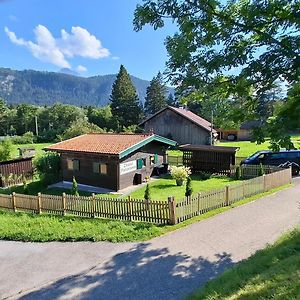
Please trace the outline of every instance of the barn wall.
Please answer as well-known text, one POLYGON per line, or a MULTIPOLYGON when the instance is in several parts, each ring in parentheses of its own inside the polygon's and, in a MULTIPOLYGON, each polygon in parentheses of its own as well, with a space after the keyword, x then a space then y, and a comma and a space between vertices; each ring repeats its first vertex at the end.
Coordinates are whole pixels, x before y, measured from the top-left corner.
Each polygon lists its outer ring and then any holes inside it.
POLYGON ((204 145, 209 143, 210 133, 196 125, 192 122, 181 116, 170 109, 167 109, 162 112, 149 120, 144 124, 144 131, 147 132, 154 131, 154 133, 174 140, 180 144, 202 144, 204 145))

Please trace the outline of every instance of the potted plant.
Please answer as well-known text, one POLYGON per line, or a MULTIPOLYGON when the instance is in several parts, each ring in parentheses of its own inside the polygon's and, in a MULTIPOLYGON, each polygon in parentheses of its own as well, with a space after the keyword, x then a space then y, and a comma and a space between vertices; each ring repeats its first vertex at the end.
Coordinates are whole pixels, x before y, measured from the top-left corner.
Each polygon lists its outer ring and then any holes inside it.
POLYGON ((181 167, 172 166, 171 169, 171 174, 172 178, 176 180, 176 185, 178 186, 182 186, 185 180, 191 175, 191 171, 189 167, 179 166, 181 167))

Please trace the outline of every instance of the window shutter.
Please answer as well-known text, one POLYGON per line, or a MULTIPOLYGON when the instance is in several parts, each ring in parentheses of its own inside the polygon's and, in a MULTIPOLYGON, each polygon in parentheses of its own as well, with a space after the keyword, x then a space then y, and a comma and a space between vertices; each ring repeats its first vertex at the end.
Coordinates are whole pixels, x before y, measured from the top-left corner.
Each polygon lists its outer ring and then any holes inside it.
POLYGON ((97 173, 97 175, 100 171, 100 164, 96 162, 93 162, 93 173, 97 173))
POLYGON ((137 162, 137 169, 142 169, 143 165, 143 159, 138 159, 137 162))
POLYGON ((101 163, 100 166, 100 170, 101 174, 107 174, 107 164, 105 163, 101 163))
POLYGON ((74 159, 73 162, 73 170, 79 170, 80 168, 80 164, 79 160, 74 159))
POLYGON ((159 163, 158 162, 158 154, 155 154, 154 161, 155 164, 159 163))

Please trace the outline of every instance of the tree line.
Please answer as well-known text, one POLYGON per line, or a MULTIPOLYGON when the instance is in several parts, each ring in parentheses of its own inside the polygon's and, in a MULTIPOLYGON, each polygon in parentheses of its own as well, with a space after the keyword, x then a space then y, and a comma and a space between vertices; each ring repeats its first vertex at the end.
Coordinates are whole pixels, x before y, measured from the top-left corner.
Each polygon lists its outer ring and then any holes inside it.
POLYGON ((37 142, 50 142, 69 138, 89 132, 134 132, 138 130, 138 124, 145 117, 158 111, 168 105, 176 105, 176 102, 172 94, 167 95, 167 90, 162 76, 160 73, 152 79, 147 89, 147 93, 144 107, 140 102, 135 88, 127 71, 122 64, 120 70, 114 83, 110 97, 110 104, 101 108, 92 106, 84 107, 59 103, 49 106, 40 106, 24 103, 16 105, 7 105, 4 100, 0 99, 0 136, 20 136, 30 132, 35 133, 37 142))

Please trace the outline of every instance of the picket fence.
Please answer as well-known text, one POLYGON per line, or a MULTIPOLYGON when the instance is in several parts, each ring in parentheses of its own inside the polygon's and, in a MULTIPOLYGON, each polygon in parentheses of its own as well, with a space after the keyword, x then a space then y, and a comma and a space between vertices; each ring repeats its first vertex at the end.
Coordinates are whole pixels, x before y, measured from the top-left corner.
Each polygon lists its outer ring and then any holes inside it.
POLYGON ((291 182, 291 169, 279 169, 281 170, 266 175, 243 181, 237 184, 233 184, 221 189, 204 193, 199 193, 195 196, 179 200, 169 197, 167 201, 149 201, 142 199, 134 199, 130 197, 124 198, 105 198, 92 196, 88 197, 62 194, 62 196, 39 194, 36 196, 13 193, 9 195, 0 194, 0 208, 15 211, 19 211, 35 213, 44 213, 56 215, 68 215, 93 218, 104 218, 147 222, 159 224, 175 224, 214 209, 221 207, 228 206, 244 198, 287 184, 291 182))

